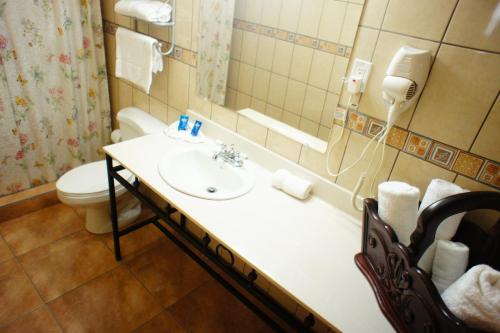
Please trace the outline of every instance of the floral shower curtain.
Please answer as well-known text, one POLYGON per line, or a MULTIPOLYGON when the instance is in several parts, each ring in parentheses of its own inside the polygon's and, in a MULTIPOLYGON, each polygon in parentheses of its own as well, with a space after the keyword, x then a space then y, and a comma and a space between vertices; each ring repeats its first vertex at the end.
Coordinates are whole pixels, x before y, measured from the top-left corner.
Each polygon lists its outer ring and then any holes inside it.
POLYGON ((99 0, 0 0, 0 195, 8 194, 55 180, 71 168, 99 158, 99 148, 108 141, 110 130, 110 110, 105 63, 101 13, 99 0))
POLYGON ((200 2, 200 36, 198 48, 197 81, 197 91, 200 96, 220 105, 224 105, 229 62, 235 2, 235 0, 209 0, 200 2))

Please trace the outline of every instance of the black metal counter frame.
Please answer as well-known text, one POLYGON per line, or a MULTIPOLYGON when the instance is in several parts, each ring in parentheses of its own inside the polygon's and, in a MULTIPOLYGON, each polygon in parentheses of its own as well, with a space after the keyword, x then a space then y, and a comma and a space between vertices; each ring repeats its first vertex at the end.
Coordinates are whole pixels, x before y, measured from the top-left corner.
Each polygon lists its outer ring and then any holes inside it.
POLYGON ((113 159, 106 153, 106 158, 110 203, 110 208, 115 257, 118 262, 121 258, 120 237, 150 224, 155 226, 183 251, 188 255, 216 280, 278 333, 285 330, 280 325, 243 294, 215 270, 187 245, 179 239, 178 234, 189 244, 201 253, 233 280, 289 326, 298 332, 313 332, 312 328, 315 322, 313 314, 307 316, 303 323, 281 305, 256 286, 255 282, 258 276, 254 269, 246 276, 233 268, 234 259, 231 253, 219 243, 214 252, 209 246, 211 240, 208 234, 201 240, 186 229, 185 217, 181 215, 180 224, 173 220, 170 215, 177 210, 168 205, 166 209, 160 208, 153 200, 139 191, 140 181, 136 178, 132 185, 117 172, 126 168, 121 165, 113 166, 113 159), (114 178, 156 215, 136 223, 119 231, 116 199, 114 183, 114 178), (223 249, 229 252, 231 258, 229 262, 223 259, 219 250, 223 249), (166 228, 160 219, 176 232, 176 236, 166 228))

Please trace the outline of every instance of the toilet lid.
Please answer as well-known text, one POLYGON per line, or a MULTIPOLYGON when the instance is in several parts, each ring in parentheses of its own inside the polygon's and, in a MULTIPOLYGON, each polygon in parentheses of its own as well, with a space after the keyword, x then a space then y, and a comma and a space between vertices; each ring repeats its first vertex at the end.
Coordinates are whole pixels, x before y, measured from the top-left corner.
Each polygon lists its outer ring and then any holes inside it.
MULTIPOLYGON (((59 178, 56 184, 57 190, 66 193, 74 195, 85 195, 108 191, 108 184, 106 162, 106 160, 84 164, 69 171, 59 178)), ((125 169, 118 172, 123 177, 130 182, 134 175, 125 169)), ((117 180, 114 180, 115 188, 123 187, 117 180)))

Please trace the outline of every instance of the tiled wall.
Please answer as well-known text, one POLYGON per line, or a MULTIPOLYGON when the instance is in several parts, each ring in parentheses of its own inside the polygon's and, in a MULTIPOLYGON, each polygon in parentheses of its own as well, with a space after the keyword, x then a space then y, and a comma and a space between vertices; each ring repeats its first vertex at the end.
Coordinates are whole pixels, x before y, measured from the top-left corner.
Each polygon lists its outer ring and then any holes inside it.
POLYGON ((347 68, 363 6, 359 1, 331 1, 316 0, 301 4, 301 0, 291 1, 237 1, 233 35, 226 107, 237 110, 249 107, 300 129, 312 135, 327 140, 341 92, 343 79, 347 68))

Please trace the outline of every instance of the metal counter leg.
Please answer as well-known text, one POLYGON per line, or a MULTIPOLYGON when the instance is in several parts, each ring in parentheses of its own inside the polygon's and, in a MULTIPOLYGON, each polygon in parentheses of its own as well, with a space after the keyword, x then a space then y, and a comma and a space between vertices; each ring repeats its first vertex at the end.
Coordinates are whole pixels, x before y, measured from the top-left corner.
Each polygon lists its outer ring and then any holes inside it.
POLYGON ((120 245, 118 223, 118 219, 116 199, 114 183, 114 178, 112 175, 113 169, 112 158, 106 154, 106 160, 108 181, 109 193, 110 209, 112 228, 113 239, 114 243, 115 258, 118 262, 122 259, 120 245))

